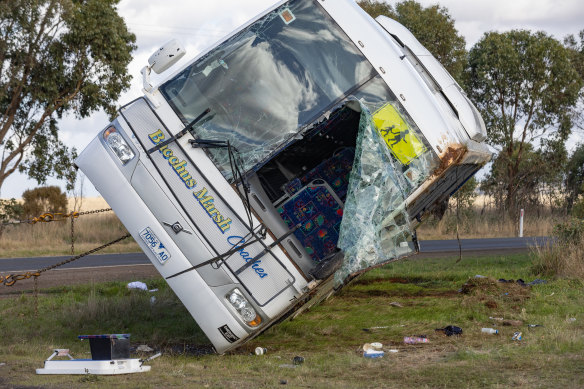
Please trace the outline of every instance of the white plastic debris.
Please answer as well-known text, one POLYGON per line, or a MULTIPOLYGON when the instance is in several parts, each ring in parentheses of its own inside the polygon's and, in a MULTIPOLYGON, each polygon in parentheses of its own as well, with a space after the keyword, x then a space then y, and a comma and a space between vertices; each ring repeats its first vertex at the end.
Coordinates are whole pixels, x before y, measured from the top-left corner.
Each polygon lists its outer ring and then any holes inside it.
POLYGON ((147 285, 144 283, 139 281, 136 281, 128 283, 127 288, 130 289, 138 289, 148 291, 147 285))
POLYGON ((155 351, 152 348, 147 345, 139 345, 136 350, 136 351, 141 352, 150 352, 155 351))

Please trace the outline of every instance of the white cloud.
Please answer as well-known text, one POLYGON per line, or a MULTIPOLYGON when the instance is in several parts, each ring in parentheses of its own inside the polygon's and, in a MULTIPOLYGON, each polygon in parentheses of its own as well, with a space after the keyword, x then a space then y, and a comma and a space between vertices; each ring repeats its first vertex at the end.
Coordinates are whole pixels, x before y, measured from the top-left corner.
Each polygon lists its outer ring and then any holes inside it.
MULTIPOLYGON (((136 34, 138 48, 134 54, 134 59, 129 67, 129 72, 134 76, 130 90, 121 96, 119 103, 124 104, 141 95, 142 85, 140 69, 147 64, 148 57, 160 45, 173 38, 181 40, 189 51, 181 63, 183 63, 239 26, 274 4, 275 0, 218 0, 212 1, 175 0, 155 1, 133 0, 122 0, 118 7, 119 12, 124 18, 130 30, 136 34)), ((577 34, 584 26, 584 8, 579 0, 439 0, 417 0, 426 7, 437 3, 448 9, 456 24, 457 28, 466 39, 469 47, 478 41, 484 32, 494 30, 504 31, 516 28, 546 31, 560 40, 568 34, 577 34)), ((71 117, 64 118, 61 122, 62 138, 67 145, 83 149, 107 123, 107 116, 102 113, 97 113, 86 119, 78 120, 71 117)), ((24 190, 35 186, 35 182, 27 181, 22 175, 14 175, 2 186, 2 197, 20 196, 24 190)), ((154 83, 160 82, 166 75, 153 77, 154 83)), ((94 190, 89 190, 87 195, 98 195, 94 190)))

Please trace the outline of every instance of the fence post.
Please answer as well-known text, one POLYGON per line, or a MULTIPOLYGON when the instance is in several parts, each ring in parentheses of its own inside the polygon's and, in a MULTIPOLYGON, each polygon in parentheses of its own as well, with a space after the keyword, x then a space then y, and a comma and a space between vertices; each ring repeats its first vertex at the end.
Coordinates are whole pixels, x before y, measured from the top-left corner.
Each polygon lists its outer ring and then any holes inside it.
POLYGON ((520 212, 519 229, 519 237, 523 237, 523 227, 524 213, 524 209, 521 209, 520 212))

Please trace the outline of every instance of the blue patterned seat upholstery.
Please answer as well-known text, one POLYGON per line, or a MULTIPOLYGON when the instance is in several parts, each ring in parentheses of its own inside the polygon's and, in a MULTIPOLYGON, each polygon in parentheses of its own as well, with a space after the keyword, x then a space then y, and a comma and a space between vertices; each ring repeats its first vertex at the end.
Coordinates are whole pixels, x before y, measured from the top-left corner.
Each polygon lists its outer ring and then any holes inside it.
POLYGON ((343 212, 342 204, 333 193, 329 185, 322 180, 315 180, 298 191, 278 208, 278 212, 290 229, 299 224, 302 226, 295 231, 295 235, 315 262, 319 262, 324 258, 337 250, 336 245, 338 241, 343 212))

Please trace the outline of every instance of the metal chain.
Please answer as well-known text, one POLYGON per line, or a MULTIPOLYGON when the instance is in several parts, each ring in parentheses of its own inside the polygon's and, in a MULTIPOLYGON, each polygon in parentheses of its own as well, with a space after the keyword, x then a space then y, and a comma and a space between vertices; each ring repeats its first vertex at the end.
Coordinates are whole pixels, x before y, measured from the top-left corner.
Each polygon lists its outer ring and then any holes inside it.
POLYGON ((105 208, 103 209, 94 210, 90 211, 78 212, 78 215, 81 216, 85 215, 101 213, 106 212, 112 211, 112 208, 105 208))
POLYGON ((69 263, 106 248, 123 240, 131 236, 130 234, 127 234, 115 240, 76 256, 36 271, 37 272, 29 272, 22 274, 9 275, 5 276, 0 276, 0 282, 6 286, 13 286, 17 281, 27 279, 34 277, 35 279, 45 272, 51 270, 69 263))
POLYGON ((70 237, 71 235, 71 254, 73 257, 74 253, 74 238, 75 240, 74 231, 74 218, 69 219, 71 220, 70 237))

